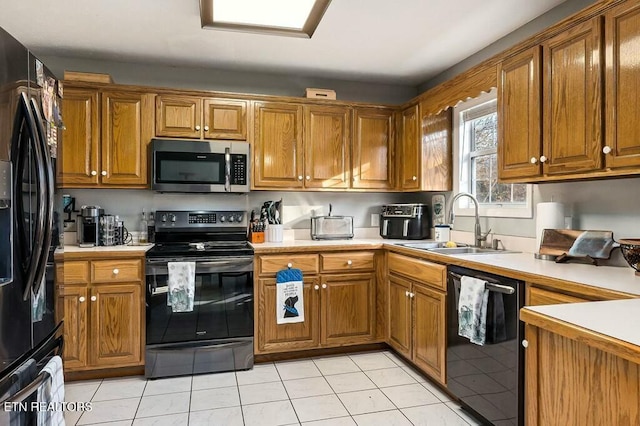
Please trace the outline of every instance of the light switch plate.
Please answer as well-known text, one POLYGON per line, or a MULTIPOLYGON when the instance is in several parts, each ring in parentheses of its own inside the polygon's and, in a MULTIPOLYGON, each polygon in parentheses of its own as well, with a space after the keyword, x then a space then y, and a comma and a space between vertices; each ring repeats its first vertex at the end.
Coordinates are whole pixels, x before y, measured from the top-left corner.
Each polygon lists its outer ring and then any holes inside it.
POLYGON ((371 215, 371 227, 378 227, 379 225, 380 215, 375 213, 374 213, 372 214, 371 215))

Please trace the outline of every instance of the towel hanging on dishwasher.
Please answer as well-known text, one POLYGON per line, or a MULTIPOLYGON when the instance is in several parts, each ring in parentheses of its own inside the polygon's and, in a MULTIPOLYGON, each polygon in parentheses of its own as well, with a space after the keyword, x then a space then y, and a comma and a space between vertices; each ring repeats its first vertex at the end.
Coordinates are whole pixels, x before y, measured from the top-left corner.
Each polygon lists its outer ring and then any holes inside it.
POLYGON ((304 322, 304 304, 303 281, 303 275, 301 270, 288 268, 279 271, 276 275, 276 291, 277 295, 276 306, 276 314, 277 324, 283 324, 304 322))
POLYGON ((459 327, 458 334, 463 337, 469 338, 472 343, 479 345, 484 345, 486 338, 486 322, 489 291, 486 287, 486 281, 476 278, 466 276, 462 276, 458 312, 459 327))

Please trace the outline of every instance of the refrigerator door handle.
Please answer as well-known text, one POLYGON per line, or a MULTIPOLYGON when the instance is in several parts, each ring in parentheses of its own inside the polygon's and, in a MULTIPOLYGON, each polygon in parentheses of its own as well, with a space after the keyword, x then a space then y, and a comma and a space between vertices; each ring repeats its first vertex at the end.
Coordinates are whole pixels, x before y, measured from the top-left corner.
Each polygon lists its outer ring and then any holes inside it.
POLYGON ((43 119, 38 106, 33 97, 31 100, 31 106, 35 122, 36 130, 38 133, 39 144, 42 151, 42 162, 38 166, 43 168, 45 180, 45 184, 43 188, 46 192, 46 203, 40 206, 39 214, 44 215, 44 235, 42 241, 42 249, 40 257, 36 266, 36 275, 33 284, 33 293, 37 294, 42 284, 46 271, 46 265, 50 247, 51 245, 54 197, 54 189, 53 184, 54 180, 48 146, 44 129, 42 124, 43 119))
MULTIPOLYGON (((33 147, 37 166, 35 170, 37 178, 36 188, 45 183, 46 179, 45 175, 43 154, 39 140, 39 135, 29 103, 28 96, 21 92, 14 130, 14 139, 20 139, 23 120, 26 124, 33 147)), ((35 227, 33 240, 34 246, 28 263, 25 270, 26 278, 23 294, 23 300, 28 300, 32 290, 34 281, 38 272, 37 266, 42 254, 45 223, 45 215, 43 210, 47 200, 46 190, 40 190, 37 194, 38 215, 35 221, 35 227)), ((16 201, 17 206, 22 206, 21 195, 23 193, 22 170, 26 165, 22 164, 23 167, 19 167, 14 176, 16 201)), ((23 163, 24 150, 28 149, 23 140, 21 140, 15 156, 16 164, 23 163)), ((23 226, 24 216, 24 210, 19 208, 21 212, 15 216, 17 222, 23 226)), ((27 182, 28 187, 33 187, 32 182, 27 182)), ((28 245, 28 241, 22 241, 22 245, 28 245)), ((33 220, 30 216, 27 220, 33 220)))

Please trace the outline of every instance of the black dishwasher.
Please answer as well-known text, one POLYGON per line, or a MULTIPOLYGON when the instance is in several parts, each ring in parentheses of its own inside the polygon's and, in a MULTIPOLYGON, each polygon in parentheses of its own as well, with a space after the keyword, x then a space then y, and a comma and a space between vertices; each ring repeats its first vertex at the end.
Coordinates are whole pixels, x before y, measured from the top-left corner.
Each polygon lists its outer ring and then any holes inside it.
POLYGON ((496 425, 524 425, 524 350, 520 343, 524 335, 524 325, 519 319, 519 311, 524 303, 524 283, 517 280, 451 265, 448 269, 447 317, 447 387, 452 394, 459 398, 462 406, 480 418, 485 424, 496 425), (489 300, 487 306, 487 341, 482 346, 471 343, 469 339, 458 336, 458 302, 460 291, 460 282, 462 275, 481 279, 486 282, 486 287, 489 291, 489 300), (496 316, 501 317, 504 310, 504 322, 495 320, 496 316), (500 324, 496 328, 491 319, 500 324))

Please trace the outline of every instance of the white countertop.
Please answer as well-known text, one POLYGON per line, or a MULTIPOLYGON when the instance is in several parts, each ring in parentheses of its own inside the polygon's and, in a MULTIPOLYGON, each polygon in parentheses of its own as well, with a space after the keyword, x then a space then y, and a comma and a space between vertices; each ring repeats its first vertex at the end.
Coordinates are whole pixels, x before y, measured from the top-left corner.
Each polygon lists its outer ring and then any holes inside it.
POLYGON ((66 245, 62 248, 56 249, 55 254, 64 253, 94 252, 98 253, 109 252, 145 252, 152 248, 155 244, 137 245, 124 245, 110 246, 86 247, 80 247, 77 245, 64 244, 66 245))
MULTIPOLYGON (((635 271, 627 266, 598 266, 586 264, 568 263, 556 263, 552 261, 535 259, 532 253, 521 252, 517 253, 483 254, 477 255, 438 255, 445 264, 447 258, 453 258, 472 261, 478 264, 498 267, 502 269, 533 274, 541 276, 541 281, 545 277, 549 277, 567 281, 640 296, 640 277, 635 276, 635 271)), ((377 239, 325 240, 286 240, 280 243, 267 243, 253 244, 255 249, 282 249, 339 246, 346 247, 359 245, 390 246, 413 242, 406 240, 377 239)), ((421 250, 415 250, 416 253, 425 253, 421 250)))
POLYGON ((621 300, 552 305, 538 306, 529 306, 525 309, 543 314, 556 319, 635 345, 640 347, 640 299, 627 299, 621 300))

